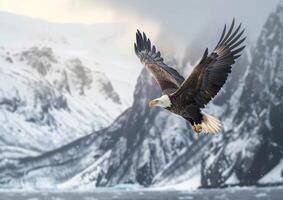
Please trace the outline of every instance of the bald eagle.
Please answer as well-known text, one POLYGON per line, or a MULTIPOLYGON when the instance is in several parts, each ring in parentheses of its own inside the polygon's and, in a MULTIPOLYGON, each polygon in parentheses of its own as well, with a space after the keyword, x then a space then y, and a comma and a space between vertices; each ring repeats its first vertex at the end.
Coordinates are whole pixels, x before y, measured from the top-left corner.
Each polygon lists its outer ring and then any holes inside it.
POLYGON ((162 96, 153 100, 149 101, 149 106, 152 107, 157 106, 165 108, 171 112, 181 116, 190 123, 194 132, 198 133, 202 132, 209 133, 218 133, 221 128, 220 120, 201 111, 217 94, 226 81, 228 76, 231 72, 231 66, 240 55, 245 46, 241 46, 246 37, 241 38, 245 30, 241 28, 241 24, 234 29, 235 22, 234 18, 226 34, 226 24, 224 27, 219 41, 213 51, 208 56, 208 49, 206 48, 202 57, 195 66, 190 76, 186 79, 182 76, 174 69, 166 65, 163 60, 160 53, 143 32, 143 35, 138 29, 136 35, 136 42, 134 45, 134 49, 136 54, 140 60, 151 73, 156 81, 159 85, 162 91, 162 96))

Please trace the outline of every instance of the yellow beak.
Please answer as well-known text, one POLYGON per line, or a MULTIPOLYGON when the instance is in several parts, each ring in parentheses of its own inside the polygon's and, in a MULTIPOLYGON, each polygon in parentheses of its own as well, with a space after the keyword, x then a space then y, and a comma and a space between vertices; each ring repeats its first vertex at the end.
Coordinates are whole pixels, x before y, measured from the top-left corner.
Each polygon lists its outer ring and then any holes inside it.
POLYGON ((150 101, 149 102, 149 107, 155 107, 157 105, 158 101, 159 100, 152 100, 150 101))

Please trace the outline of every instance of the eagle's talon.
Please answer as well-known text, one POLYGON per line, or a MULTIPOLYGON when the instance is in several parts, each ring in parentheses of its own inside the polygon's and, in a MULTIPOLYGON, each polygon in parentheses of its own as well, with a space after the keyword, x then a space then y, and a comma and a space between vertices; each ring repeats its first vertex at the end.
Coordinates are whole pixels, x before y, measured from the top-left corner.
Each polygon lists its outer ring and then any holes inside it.
POLYGON ((199 133, 203 130, 202 129, 201 125, 195 124, 193 126, 192 124, 192 129, 195 133, 199 133))
POLYGON ((202 126, 198 124, 196 126, 196 132, 198 133, 202 132, 202 126))

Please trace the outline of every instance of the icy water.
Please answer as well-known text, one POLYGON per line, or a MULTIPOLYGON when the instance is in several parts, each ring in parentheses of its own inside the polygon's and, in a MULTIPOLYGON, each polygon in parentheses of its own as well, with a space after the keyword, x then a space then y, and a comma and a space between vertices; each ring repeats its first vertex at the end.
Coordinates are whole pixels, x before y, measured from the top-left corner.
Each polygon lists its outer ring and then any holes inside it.
POLYGON ((193 191, 173 191, 139 190, 128 191, 122 190, 95 190, 91 192, 82 192, 58 191, 54 192, 48 191, 28 192, 24 192, 0 191, 0 200, 240 200, 261 200, 283 200, 283 187, 257 188, 252 187, 252 188, 212 189, 204 189, 193 191))

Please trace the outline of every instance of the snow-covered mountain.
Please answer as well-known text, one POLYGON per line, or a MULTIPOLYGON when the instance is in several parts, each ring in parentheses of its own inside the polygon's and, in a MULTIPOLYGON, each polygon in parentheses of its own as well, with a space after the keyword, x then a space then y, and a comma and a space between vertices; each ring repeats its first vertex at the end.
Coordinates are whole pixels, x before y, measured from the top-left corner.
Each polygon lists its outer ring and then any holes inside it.
MULTIPOLYGON (((213 136, 202 135, 198 136, 193 134, 184 120, 161 109, 150 109, 147 105, 148 99, 154 98, 159 91, 159 89, 147 71, 144 69, 138 79, 135 90, 133 105, 123 113, 107 128, 93 133, 56 150, 37 156, 33 156, 17 159, 7 159, 2 162, 2 170, 0 175, 0 179, 3 184, 8 187, 51 187, 51 186, 63 188, 76 187, 82 187, 111 186, 122 183, 136 183, 148 186, 153 184, 157 186, 168 184, 175 184, 177 180, 181 182, 187 179, 195 181, 188 184, 192 187, 196 187, 200 185, 200 164, 203 154, 208 147, 213 136)), ((218 109, 216 105, 211 105, 211 113, 217 114, 218 109)))
POLYGON ((265 24, 252 54, 252 61, 245 77, 241 81, 243 84, 235 94, 235 98, 231 98, 230 103, 231 108, 224 123, 229 125, 226 129, 226 133, 222 135, 222 140, 214 143, 214 145, 210 152, 204 158, 203 166, 202 183, 205 186, 216 186, 229 180, 235 183, 246 184, 265 183, 272 180, 274 182, 283 182, 283 177, 282 154, 283 140, 282 129, 283 103, 282 99, 283 95, 283 55, 283 6, 279 5, 273 13, 269 17, 265 24), (230 121, 231 125, 227 122, 230 121))
POLYGON ((91 132, 98 130, 107 126, 132 103, 133 85, 140 69, 134 56, 130 57, 119 43, 119 39, 124 36, 127 30, 123 25, 115 24, 82 25, 74 24, 60 24, 50 23, 37 19, 0 12, 0 24, 1 28, 0 41, 0 124, 0 138, 1 156, 13 156, 11 154, 16 154, 15 156, 35 155, 39 153, 57 148, 91 132), (121 71, 125 72, 123 78, 119 75, 121 71))

